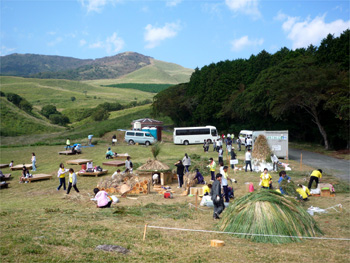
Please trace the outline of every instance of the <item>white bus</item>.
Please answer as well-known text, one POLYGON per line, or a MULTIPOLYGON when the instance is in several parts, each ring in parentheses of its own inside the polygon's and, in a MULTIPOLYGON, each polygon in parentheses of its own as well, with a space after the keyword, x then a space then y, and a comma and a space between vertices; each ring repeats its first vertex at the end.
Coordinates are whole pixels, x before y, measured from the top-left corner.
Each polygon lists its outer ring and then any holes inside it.
POLYGON ((188 127, 174 128, 173 138, 174 142, 174 144, 182 144, 186 145, 193 144, 197 144, 204 143, 204 140, 209 140, 210 144, 211 143, 215 140, 219 139, 218 133, 216 127, 212 126, 204 126, 200 127, 188 127))

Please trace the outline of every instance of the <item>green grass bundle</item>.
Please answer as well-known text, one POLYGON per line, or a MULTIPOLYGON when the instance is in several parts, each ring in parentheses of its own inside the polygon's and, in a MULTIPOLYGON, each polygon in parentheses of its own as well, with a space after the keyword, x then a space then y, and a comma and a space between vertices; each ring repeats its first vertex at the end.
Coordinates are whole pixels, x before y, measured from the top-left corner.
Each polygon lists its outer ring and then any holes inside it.
POLYGON ((260 190, 246 195, 238 199, 225 210, 222 217, 218 225, 219 229, 226 232, 245 233, 237 236, 257 242, 270 243, 282 243, 297 242, 302 240, 298 237, 303 236, 312 237, 318 234, 322 234, 322 232, 318 227, 315 220, 294 200, 278 193, 274 191, 266 190, 260 190), (265 236, 270 235, 293 236, 291 237, 265 236))
POLYGON ((161 143, 158 142, 154 144, 151 147, 151 151, 154 158, 156 160, 158 155, 160 154, 161 148, 161 143))
POLYGON ((300 195, 296 192, 297 186, 292 180, 283 179, 280 184, 280 186, 284 192, 288 195, 292 197, 296 197, 300 195))
POLYGON ((267 138, 263 135, 259 135, 254 143, 254 147, 252 153, 252 157, 260 161, 265 161, 270 162, 271 160, 270 155, 271 157, 271 151, 267 141, 267 138))

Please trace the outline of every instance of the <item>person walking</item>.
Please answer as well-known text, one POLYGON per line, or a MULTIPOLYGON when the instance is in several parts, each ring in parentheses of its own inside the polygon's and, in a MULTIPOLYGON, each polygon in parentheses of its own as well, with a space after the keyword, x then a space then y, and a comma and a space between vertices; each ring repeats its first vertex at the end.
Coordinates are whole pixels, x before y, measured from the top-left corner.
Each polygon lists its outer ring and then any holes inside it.
POLYGON ((177 168, 177 173, 179 186, 176 188, 181 188, 183 184, 184 167, 184 165, 183 165, 181 160, 180 160, 174 164, 177 168))
POLYGON ((208 166, 207 167, 209 168, 211 175, 211 181, 214 181, 215 179, 215 174, 216 164, 214 160, 212 159, 214 158, 210 158, 209 160, 210 162, 208 166))
POLYGON ((186 152, 185 155, 182 161, 183 164, 185 168, 185 172, 189 172, 189 168, 191 165, 191 159, 187 154, 186 152))
POLYGON ((76 185, 77 183, 77 176, 72 168, 70 168, 69 171, 69 181, 67 191, 67 195, 69 194, 72 187, 74 188, 77 193, 79 193, 79 191, 76 185))
POLYGON ((34 152, 33 151, 31 159, 32 165, 32 171, 36 171, 36 157, 34 152))
POLYGON ((59 168, 57 175, 57 176, 59 179, 59 183, 60 183, 58 187, 57 186, 57 190, 58 192, 63 185, 63 189, 65 192, 66 188, 66 184, 65 177, 66 173, 70 170, 64 168, 64 164, 62 163, 60 163, 59 168))
POLYGON ((216 175, 216 179, 213 183, 211 191, 211 198, 213 202, 214 207, 213 218, 216 219, 220 219, 219 215, 222 213, 225 208, 222 195, 221 188, 222 175, 219 173, 217 174, 216 175))
POLYGON ((316 188, 318 187, 319 181, 322 177, 322 170, 320 169, 316 170, 315 170, 311 173, 310 178, 310 180, 308 186, 308 187, 310 190, 313 182, 314 180, 316 183, 316 188))
POLYGON ((247 172, 247 168, 249 164, 250 167, 250 171, 252 172, 252 168, 251 159, 252 158, 251 154, 251 150, 249 148, 245 154, 245 161, 246 165, 245 168, 245 172, 247 172))
POLYGON ((219 165, 220 163, 224 163, 223 158, 223 148, 221 145, 218 152, 218 161, 219 165))

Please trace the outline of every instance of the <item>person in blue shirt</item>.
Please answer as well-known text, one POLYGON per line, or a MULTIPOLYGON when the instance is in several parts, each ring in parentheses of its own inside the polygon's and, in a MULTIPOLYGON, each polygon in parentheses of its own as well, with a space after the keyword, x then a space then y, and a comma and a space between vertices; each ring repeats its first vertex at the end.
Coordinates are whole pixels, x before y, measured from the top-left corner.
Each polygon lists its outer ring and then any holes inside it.
POLYGON ((284 170, 280 172, 279 175, 280 177, 278 181, 280 188, 279 188, 281 192, 281 194, 286 194, 283 190, 281 186, 281 182, 284 180, 288 180, 288 181, 292 179, 286 174, 286 170, 285 172, 284 170))

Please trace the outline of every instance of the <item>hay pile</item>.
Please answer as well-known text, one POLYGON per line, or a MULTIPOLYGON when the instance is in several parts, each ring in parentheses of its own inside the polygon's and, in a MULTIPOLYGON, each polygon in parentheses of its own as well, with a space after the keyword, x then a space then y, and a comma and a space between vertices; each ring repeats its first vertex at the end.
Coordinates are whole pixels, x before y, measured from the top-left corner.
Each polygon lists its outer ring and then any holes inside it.
POLYGON ((196 172, 189 172, 184 174, 183 188, 185 189, 183 193, 183 195, 188 195, 190 191, 190 188, 196 185, 196 179, 195 181, 196 172))
POLYGON ((157 160, 153 160, 149 159, 144 165, 140 166, 137 170, 142 171, 156 171, 154 170, 161 171, 166 171, 170 170, 169 166, 157 160))
POLYGON ((259 135, 254 143, 254 147, 252 153, 252 157, 260 162, 266 162, 264 161, 270 162, 271 160, 270 155, 271 157, 271 151, 266 138, 264 135, 259 135))
MULTIPOLYGON (((306 236, 311 237, 322 233, 314 219, 293 199, 284 196, 274 191, 264 190, 248 194, 238 199, 224 211, 222 219, 218 224, 220 231, 253 234, 276 235, 291 236, 306 236)), ((290 237, 261 236, 243 235, 238 236, 257 242, 270 243, 280 243, 297 242, 301 240, 300 238, 290 237)))
POLYGON ((104 190, 110 194, 114 194, 115 193, 123 195, 128 194, 145 194, 149 193, 150 183, 148 179, 144 178, 139 178, 139 177, 129 173, 128 173, 117 175, 115 179, 109 178, 105 178, 101 179, 97 186, 100 190, 104 190))

